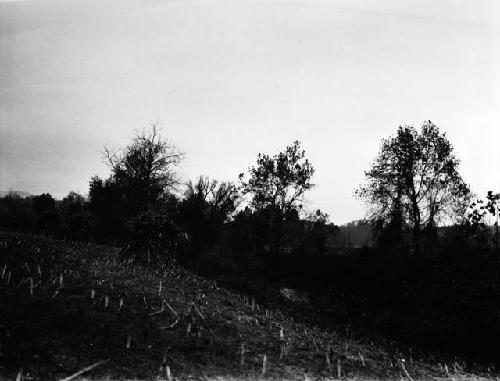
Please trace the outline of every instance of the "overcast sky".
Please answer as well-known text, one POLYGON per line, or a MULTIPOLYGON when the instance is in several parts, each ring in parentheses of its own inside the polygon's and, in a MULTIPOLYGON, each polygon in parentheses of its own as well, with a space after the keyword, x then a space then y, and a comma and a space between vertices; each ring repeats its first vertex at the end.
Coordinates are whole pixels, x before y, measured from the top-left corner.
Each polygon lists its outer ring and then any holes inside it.
POLYGON ((308 195, 310 209, 320 208, 330 214, 333 222, 340 223, 364 217, 364 207, 353 196, 354 189, 363 181, 363 174, 378 151, 381 139, 390 136, 401 123, 418 125, 429 119, 447 133, 462 161, 461 174, 477 194, 500 188, 500 1, 480 1, 378 1, 286 0, 256 1, 122 0, 70 1, 36 0, 0 2, 0 190, 22 190, 35 194, 47 191, 60 198, 72 190, 88 193, 88 180, 93 174, 108 175, 100 154, 104 145, 126 145, 134 131, 159 121, 165 135, 188 155, 180 170, 187 181, 203 174, 218 179, 233 180, 255 162, 258 152, 274 154, 298 138, 316 169, 314 181, 318 186, 308 195))

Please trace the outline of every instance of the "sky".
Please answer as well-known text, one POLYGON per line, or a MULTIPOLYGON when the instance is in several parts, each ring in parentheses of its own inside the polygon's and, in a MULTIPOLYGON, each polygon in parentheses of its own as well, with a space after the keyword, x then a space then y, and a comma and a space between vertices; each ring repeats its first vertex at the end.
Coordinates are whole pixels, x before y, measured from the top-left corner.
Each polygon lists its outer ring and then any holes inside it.
POLYGON ((48 192, 60 199, 71 190, 87 193, 89 178, 96 174, 106 177, 110 172, 102 162, 103 145, 119 147, 128 144, 134 132, 157 122, 162 128, 162 134, 187 154, 179 170, 184 181, 205 174, 215 179, 237 181, 238 175, 256 162, 258 152, 274 154, 298 139, 316 170, 313 181, 317 186, 308 194, 306 208, 326 211, 335 224, 365 217, 366 208, 353 194, 380 148, 380 141, 394 133, 399 125, 419 125, 429 119, 447 134, 461 160, 460 173, 478 195, 500 188, 500 2, 493 0, 389 0, 385 1, 327 0, 47 0, 0 1, 0 190, 21 190, 36 194, 48 192))

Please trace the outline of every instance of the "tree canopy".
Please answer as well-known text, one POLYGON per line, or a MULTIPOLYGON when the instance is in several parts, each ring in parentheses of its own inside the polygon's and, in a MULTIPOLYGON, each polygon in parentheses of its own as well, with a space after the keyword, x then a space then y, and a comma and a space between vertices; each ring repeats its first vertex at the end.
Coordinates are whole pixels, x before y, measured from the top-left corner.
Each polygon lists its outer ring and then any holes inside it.
POLYGON ((383 140, 379 153, 375 159, 370 170, 365 173, 366 182, 356 192, 357 196, 370 204, 373 219, 381 220, 399 230, 409 227, 413 232, 414 240, 418 240, 419 232, 424 228, 432 232, 437 225, 452 222, 464 216, 470 197, 470 190, 458 172, 459 162, 447 137, 430 121, 426 121, 419 131, 411 126, 400 126, 395 135, 383 140))
POLYGON ((230 182, 211 180, 207 177, 200 176, 196 182, 189 181, 182 201, 180 205, 180 222, 182 227, 192 236, 193 242, 197 242, 201 245, 215 241, 219 234, 225 222, 227 222, 237 207, 239 194, 234 184, 230 182))
POLYGON ((281 251, 286 233, 285 221, 298 219, 298 212, 302 207, 302 203, 305 192, 313 187, 311 180, 314 173, 314 168, 305 156, 305 151, 300 148, 300 142, 296 141, 291 145, 287 146, 285 150, 272 157, 266 154, 258 154, 257 165, 249 168, 249 177, 246 181, 244 174, 240 174, 243 194, 251 194, 251 206, 259 217, 257 220, 264 221, 263 231, 265 232, 267 244, 275 255, 281 251))
POLYGON ((293 144, 286 147, 285 151, 271 157, 266 154, 258 154, 257 165, 249 168, 249 179, 245 181, 245 177, 243 173, 239 175, 243 188, 243 193, 252 195, 251 206, 256 209, 263 209, 268 207, 285 212, 294 209, 302 207, 301 203, 305 192, 313 187, 311 180, 314 173, 314 168, 305 156, 305 151, 300 149, 300 141, 295 141, 293 144))
POLYGON ((155 123, 149 131, 136 132, 131 144, 120 150, 105 148, 104 157, 112 172, 112 179, 126 194, 126 198, 134 205, 137 210, 148 210, 158 198, 173 190, 179 183, 175 169, 184 158, 184 154, 174 145, 161 137, 159 129, 155 123))

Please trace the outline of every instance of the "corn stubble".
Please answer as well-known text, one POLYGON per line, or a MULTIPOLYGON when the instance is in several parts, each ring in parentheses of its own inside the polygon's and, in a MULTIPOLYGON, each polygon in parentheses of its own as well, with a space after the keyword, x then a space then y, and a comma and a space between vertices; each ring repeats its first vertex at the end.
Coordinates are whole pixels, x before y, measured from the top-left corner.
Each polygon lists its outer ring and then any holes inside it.
POLYGON ((338 332, 327 332, 318 327, 294 320, 286 312, 287 306, 278 309, 259 304, 254 297, 234 293, 217 286, 216 282, 204 279, 176 266, 143 267, 121 256, 119 250, 114 248, 51 240, 46 238, 0 233, 0 301, 5 307, 0 317, 0 364, 9 378, 22 380, 75 379, 82 376, 168 380, 225 377, 231 379, 319 379, 405 379, 412 380, 434 378, 464 380, 474 376, 464 372, 465 366, 457 365, 451 370, 446 366, 398 357, 383 348, 355 338, 352 332, 339 328, 338 332))

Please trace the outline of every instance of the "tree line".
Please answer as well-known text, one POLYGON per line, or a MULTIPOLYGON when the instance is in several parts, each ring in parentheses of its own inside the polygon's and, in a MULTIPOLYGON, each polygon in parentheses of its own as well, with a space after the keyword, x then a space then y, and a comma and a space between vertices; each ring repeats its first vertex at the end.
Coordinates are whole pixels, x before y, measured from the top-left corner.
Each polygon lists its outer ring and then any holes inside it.
MULTIPOLYGON (((55 232, 67 238, 122 244, 127 241, 138 249, 160 250, 183 246, 183 255, 194 258, 200 250, 219 244, 227 246, 230 236, 235 234, 255 252, 268 252, 269 257, 274 258, 285 251, 304 251, 307 246, 317 255, 325 255, 327 243, 339 229, 329 221, 329 216, 319 210, 308 212, 303 207, 303 196, 314 187, 312 180, 315 170, 297 140, 276 155, 258 154, 256 163, 238 177, 238 183, 213 180, 204 175, 183 185, 177 172, 186 154, 162 137, 156 124, 149 129, 135 133, 130 144, 119 149, 105 147, 103 157, 111 172, 108 178, 91 177, 88 198, 72 191, 61 201, 56 201, 47 193, 22 201, 20 197, 8 196, 0 203, 3 229, 55 232)), ((394 135, 382 140, 379 152, 365 173, 365 182, 356 189, 355 196, 366 204, 369 213, 363 225, 368 225, 374 242, 384 249, 422 255, 437 250, 440 226, 456 226, 471 235, 491 230, 485 225, 488 218, 493 219, 495 234, 488 239, 498 246, 498 217, 500 193, 489 192, 485 199, 475 197, 459 173, 459 161, 451 143, 435 124, 427 120, 420 129, 410 126, 400 126, 394 135)), ((346 235, 345 244, 351 239, 346 235)), ((346 231, 354 228, 345 226, 346 231)))

